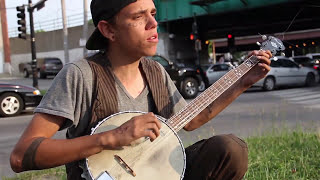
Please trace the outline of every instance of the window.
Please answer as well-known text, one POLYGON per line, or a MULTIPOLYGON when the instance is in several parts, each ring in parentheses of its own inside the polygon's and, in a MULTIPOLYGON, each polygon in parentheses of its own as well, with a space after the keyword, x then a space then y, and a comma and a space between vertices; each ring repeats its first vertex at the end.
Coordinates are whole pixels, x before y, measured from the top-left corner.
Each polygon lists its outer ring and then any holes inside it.
POLYGON ((166 67, 170 66, 169 65, 168 61, 159 56, 153 56, 152 59, 156 61, 162 65, 162 66, 166 67))
POLYGON ((285 67, 291 68, 298 67, 295 63, 289 60, 283 59, 282 60, 282 66, 285 67))
POLYGON ((281 67, 281 62, 277 60, 276 62, 276 60, 272 60, 270 66, 273 67, 281 67))
POLYGON ((62 64, 61 60, 59 59, 45 59, 45 63, 47 64, 60 65, 62 64))
POLYGON ((228 71, 229 70, 229 66, 225 64, 218 64, 220 65, 216 65, 212 67, 213 71, 228 71))

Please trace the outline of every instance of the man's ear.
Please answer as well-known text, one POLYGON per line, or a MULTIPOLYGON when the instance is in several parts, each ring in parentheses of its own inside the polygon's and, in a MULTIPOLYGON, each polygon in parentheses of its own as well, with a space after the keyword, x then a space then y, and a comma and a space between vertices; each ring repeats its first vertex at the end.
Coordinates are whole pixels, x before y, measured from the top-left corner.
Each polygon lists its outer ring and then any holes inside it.
POLYGON ((115 40, 115 34, 114 29, 110 23, 104 20, 100 20, 97 26, 97 27, 100 31, 102 35, 108 39, 108 40, 113 41, 115 40))

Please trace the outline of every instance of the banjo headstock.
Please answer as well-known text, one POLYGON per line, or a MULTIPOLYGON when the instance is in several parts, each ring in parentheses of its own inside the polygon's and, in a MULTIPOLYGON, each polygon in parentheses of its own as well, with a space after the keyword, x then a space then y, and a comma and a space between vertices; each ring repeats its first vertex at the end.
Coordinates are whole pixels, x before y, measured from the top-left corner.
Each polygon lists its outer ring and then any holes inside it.
POLYGON ((256 44, 260 45, 260 49, 263 50, 270 50, 273 55, 274 57, 278 51, 279 52, 286 50, 285 49, 285 47, 280 39, 276 38, 272 36, 266 37, 268 36, 263 35, 262 38, 264 41, 262 43, 258 43, 256 44))

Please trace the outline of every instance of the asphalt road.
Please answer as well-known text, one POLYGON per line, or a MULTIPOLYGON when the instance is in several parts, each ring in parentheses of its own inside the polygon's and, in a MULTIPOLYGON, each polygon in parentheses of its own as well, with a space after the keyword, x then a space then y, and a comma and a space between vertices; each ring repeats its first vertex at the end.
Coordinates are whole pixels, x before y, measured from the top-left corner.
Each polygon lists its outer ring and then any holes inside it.
MULTIPOLYGON (((320 130, 319 112, 320 110, 320 97, 316 96, 320 93, 320 86, 310 88, 297 88, 283 89, 270 92, 264 92, 259 89, 251 89, 242 94, 239 98, 230 105, 214 119, 195 131, 190 132, 186 132, 182 130, 178 133, 185 145, 189 145, 201 139, 210 137, 216 134, 234 133, 238 136, 243 137, 253 136, 262 134, 278 128, 285 128, 292 129, 298 126, 308 130, 320 130)), ((16 174, 10 169, 9 162, 9 155, 20 136, 32 117, 32 111, 24 112, 21 116, 10 118, 0 118, 0 177, 5 176, 13 176, 16 174)), ((40 89, 45 89, 50 84, 48 80, 41 80, 44 82, 39 82, 40 89)), ((66 132, 59 132, 55 138, 63 138, 66 132)), ((23 79, 24 83, 32 83, 32 79, 23 79)))

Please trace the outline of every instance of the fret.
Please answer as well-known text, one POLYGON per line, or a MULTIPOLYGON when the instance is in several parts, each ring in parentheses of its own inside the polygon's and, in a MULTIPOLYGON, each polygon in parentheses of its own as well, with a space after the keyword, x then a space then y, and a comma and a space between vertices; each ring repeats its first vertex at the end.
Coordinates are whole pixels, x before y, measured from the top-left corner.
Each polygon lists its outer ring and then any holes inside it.
POLYGON ((234 68, 234 72, 237 77, 241 77, 242 75, 241 69, 240 68, 236 68, 235 70, 234 68))
POLYGON ((229 73, 227 74, 223 77, 224 81, 228 87, 232 84, 232 79, 229 77, 229 73))
POLYGON ((239 77, 238 77, 236 73, 233 71, 231 72, 230 73, 231 79, 234 83, 235 82, 239 79, 241 78, 239 77))
POLYGON ((222 89, 222 93, 224 90, 224 86, 220 83, 222 83, 224 82, 220 79, 216 82, 222 89))

